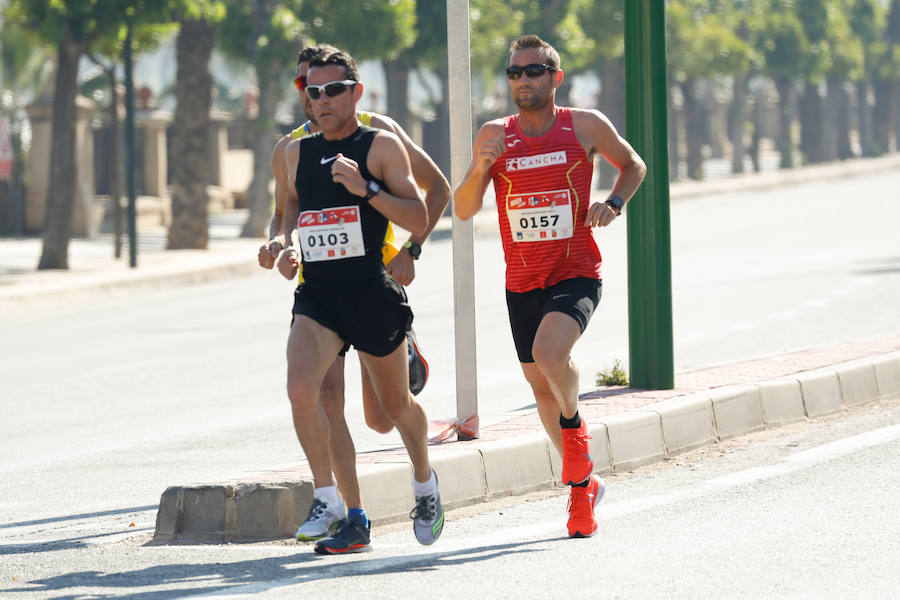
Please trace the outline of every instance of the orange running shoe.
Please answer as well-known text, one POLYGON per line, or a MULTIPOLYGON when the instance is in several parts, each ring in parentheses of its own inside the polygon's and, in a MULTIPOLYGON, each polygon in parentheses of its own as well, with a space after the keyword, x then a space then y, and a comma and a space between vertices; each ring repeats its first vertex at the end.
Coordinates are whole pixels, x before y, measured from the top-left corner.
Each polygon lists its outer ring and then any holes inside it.
POLYGON ((571 488, 568 506, 569 518, 567 525, 569 537, 578 538, 591 537, 598 531, 599 525, 594 516, 594 510, 605 491, 605 486, 601 478, 596 475, 592 475, 587 486, 573 487, 571 488))
POLYGON ((562 429, 563 454, 561 479, 563 484, 572 485, 583 482, 591 475, 593 468, 593 462, 590 453, 589 441, 591 437, 588 432, 587 421, 582 418, 581 425, 578 429, 562 429))

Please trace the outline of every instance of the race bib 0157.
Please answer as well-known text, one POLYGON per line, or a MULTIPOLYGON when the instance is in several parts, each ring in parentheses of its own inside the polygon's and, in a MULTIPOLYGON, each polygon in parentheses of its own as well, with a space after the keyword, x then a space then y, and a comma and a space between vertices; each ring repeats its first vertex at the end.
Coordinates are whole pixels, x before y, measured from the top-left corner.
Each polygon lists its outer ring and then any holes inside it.
POLYGON ((570 238, 573 234, 573 213, 569 189, 552 191, 511 195, 507 197, 507 214, 511 231, 512 240, 516 242, 536 242, 570 238))

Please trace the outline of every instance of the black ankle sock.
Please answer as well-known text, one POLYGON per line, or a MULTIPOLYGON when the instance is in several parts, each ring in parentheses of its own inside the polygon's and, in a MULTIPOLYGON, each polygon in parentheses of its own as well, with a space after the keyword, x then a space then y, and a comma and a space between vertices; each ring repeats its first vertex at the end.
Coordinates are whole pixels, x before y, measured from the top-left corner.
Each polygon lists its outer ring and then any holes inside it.
POLYGON ((571 419, 564 418, 561 414, 559 420, 561 428, 566 429, 575 429, 580 428, 581 424, 581 418, 577 410, 575 414, 571 419))
POLYGON ((571 487, 587 487, 589 483, 590 479, 589 477, 582 482, 577 484, 572 484, 571 487))

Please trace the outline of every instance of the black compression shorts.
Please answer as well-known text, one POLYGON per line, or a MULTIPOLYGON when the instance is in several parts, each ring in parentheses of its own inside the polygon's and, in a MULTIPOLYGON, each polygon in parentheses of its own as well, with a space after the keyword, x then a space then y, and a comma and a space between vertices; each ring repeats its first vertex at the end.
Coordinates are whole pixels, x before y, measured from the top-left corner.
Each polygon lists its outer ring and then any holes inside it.
POLYGON ((519 293, 507 290, 506 294, 510 323, 518 357, 521 363, 534 363, 532 349, 538 328, 544 316, 550 312, 561 312, 574 319, 583 333, 601 298, 602 280, 583 278, 574 278, 562 281, 546 289, 537 289, 519 293))

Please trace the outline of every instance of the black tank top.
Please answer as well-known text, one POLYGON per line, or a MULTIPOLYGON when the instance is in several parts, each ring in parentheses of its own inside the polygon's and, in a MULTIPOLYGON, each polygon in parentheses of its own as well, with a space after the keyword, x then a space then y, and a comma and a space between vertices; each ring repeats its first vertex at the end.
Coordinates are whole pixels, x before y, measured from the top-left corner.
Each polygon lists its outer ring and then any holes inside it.
POLYGON ((319 133, 301 138, 296 184, 301 217, 304 212, 339 207, 358 206, 365 255, 331 260, 308 261, 303 257, 303 276, 305 281, 321 285, 346 284, 383 276, 382 248, 389 219, 372 207, 361 197, 351 193, 341 184, 334 182, 331 173, 334 157, 339 153, 357 162, 364 179, 373 179, 383 186, 383 182, 372 176, 367 167, 367 157, 372 143, 379 130, 361 125, 350 137, 339 140, 327 140, 319 133))

